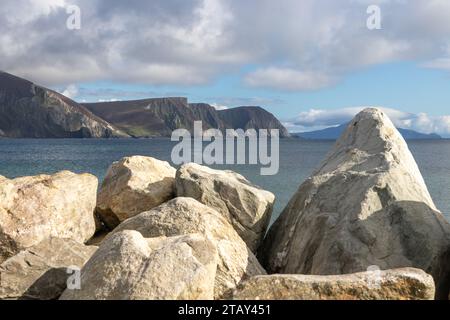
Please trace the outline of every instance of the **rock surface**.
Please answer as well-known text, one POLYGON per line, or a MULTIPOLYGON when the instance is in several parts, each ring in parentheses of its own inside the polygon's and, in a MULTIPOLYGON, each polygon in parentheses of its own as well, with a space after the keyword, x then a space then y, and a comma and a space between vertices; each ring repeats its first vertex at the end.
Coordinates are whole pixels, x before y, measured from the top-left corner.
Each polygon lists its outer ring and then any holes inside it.
POLYGON ((404 267, 412 267, 423 269, 435 278, 438 299, 448 296, 450 266, 445 260, 449 258, 450 238, 450 225, 435 207, 419 170, 404 140, 386 115, 378 109, 370 108, 364 110, 355 117, 319 169, 302 184, 271 229, 260 252, 261 259, 268 272, 294 274, 345 274, 364 271, 371 265, 378 265, 382 270, 404 267))
POLYGON ((184 165, 178 169, 176 176, 176 192, 178 197, 191 197, 219 211, 233 226, 252 251, 255 251, 259 246, 265 234, 271 215, 275 198, 273 194, 258 187, 253 185, 242 176, 232 171, 223 171, 215 170, 193 163, 189 163, 184 165))
POLYGON ((70 239, 52 238, 48 238, 36 245, 8 259, 0 265, 0 299, 21 299, 46 300, 57 299, 66 288, 67 280, 76 269, 72 267, 81 268, 97 249, 95 246, 86 246, 70 239))
POLYGON ((121 222, 140 213, 151 209, 173 198, 175 193, 175 178, 176 170, 170 166, 168 162, 162 161, 150 157, 136 156, 123 158, 119 161, 112 164, 109 168, 98 195, 96 212, 98 217, 111 229, 115 227, 121 222))
POLYGON ((347 275, 331 276, 291 275, 279 275, 257 276, 243 283, 235 292, 234 299, 241 300, 433 300, 435 291, 433 278, 421 270, 408 268, 383 271, 372 271, 347 275))
POLYGON ((145 239, 139 232, 127 230, 113 235, 105 240, 90 260, 86 263, 81 272, 81 290, 66 290, 60 298, 64 300, 182 300, 212 299, 217 263, 217 252, 213 243, 200 235, 194 234, 168 238, 163 237, 145 239))
POLYGON ((98 181, 95 176, 88 174, 77 174, 67 171, 63 171, 52 175, 43 175, 11 179, 0 179, 0 263, 22 250, 37 244, 48 237, 70 238, 82 243, 91 238, 95 231, 94 213, 98 181))
POLYGON ((253 276, 258 275, 265 274, 264 270, 260 265, 256 258, 230 224, 220 213, 191 198, 183 198, 179 197, 172 200, 150 211, 138 215, 125 221, 114 230, 111 235, 124 230, 135 230, 141 233, 146 238, 165 236, 174 236, 193 233, 199 233, 214 241, 217 247, 219 258, 215 282, 215 299, 229 298, 232 291, 240 282, 253 276))

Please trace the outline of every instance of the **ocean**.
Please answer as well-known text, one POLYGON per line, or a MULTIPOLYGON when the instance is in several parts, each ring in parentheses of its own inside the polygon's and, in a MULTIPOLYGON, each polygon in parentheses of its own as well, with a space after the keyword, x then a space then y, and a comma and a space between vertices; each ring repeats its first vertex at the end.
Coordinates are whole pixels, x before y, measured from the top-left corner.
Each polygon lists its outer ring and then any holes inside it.
MULTIPOLYGON (((150 156, 170 162, 171 149, 176 144, 168 139, 112 139, 108 140, 98 139, 0 139, 0 174, 9 178, 68 170, 79 173, 86 172, 92 173, 102 180, 109 165, 113 162, 125 156, 136 155, 150 156)), ((280 166, 278 174, 273 176, 260 176, 260 165, 242 165, 212 166, 218 169, 229 169, 240 173, 253 183, 276 194, 276 202, 272 219, 274 221, 302 182, 306 179, 321 162, 335 142, 329 141, 308 141, 296 139, 281 139, 280 144, 280 166)), ((450 222, 450 140, 424 140, 422 141, 409 141, 408 144, 417 162, 427 184, 429 190, 437 206, 450 222)))

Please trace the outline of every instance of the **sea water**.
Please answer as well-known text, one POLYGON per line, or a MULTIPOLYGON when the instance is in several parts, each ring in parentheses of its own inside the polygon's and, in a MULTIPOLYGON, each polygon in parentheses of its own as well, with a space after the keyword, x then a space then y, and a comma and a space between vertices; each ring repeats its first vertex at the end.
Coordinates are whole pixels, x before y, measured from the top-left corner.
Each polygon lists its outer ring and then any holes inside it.
MULTIPOLYGON (((70 170, 78 173, 87 172, 92 173, 102 180, 109 165, 125 156, 138 155, 150 156, 170 162, 171 150, 176 143, 162 137, 161 139, 11 139, 0 139, 0 174, 9 178, 44 173, 52 173, 62 170, 70 170)), ((260 165, 242 165, 212 166, 218 169, 229 169, 240 173, 253 183, 274 193, 277 197, 272 221, 277 217, 299 186, 319 165, 333 145, 333 141, 312 141, 296 139, 280 139, 280 166, 278 174, 271 176, 260 176, 260 165)), ((450 140, 432 140, 430 141, 408 141, 409 146, 417 162, 426 182, 430 192, 437 206, 450 222, 450 140)))

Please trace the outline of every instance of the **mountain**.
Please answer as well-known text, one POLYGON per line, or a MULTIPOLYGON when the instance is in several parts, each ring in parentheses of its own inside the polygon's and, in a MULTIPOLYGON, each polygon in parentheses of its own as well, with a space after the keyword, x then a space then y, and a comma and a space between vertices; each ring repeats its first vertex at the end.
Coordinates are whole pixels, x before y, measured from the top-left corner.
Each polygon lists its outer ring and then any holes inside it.
POLYGON ((439 135, 434 133, 430 134, 426 134, 422 133, 412 130, 408 129, 398 128, 399 131, 406 140, 432 140, 441 139, 443 138, 439 135))
POLYGON ((257 129, 255 130, 264 129, 279 129, 280 137, 289 137, 290 135, 286 128, 280 123, 278 119, 273 116, 272 114, 260 107, 248 106, 234 108, 217 111, 220 117, 225 124, 226 128, 239 129, 257 129))
POLYGON ((0 72, 0 137, 21 138, 83 138, 136 137, 170 136, 173 130, 183 128, 193 131, 194 121, 201 120, 203 124, 203 129, 217 128, 223 131, 228 128, 233 129, 280 129, 280 137, 288 137, 289 133, 277 119, 270 113, 259 107, 240 107, 232 109, 219 111, 207 104, 203 103, 189 104, 187 98, 175 97, 113 102, 80 104, 56 92, 5 72, 0 72))
POLYGON ((37 85, 27 80, 0 71, 0 137, 23 138, 106 138, 125 135, 108 123, 93 114, 83 106, 72 100, 54 91, 37 85))
POLYGON ((280 129, 280 137, 288 137, 289 133, 283 125, 270 113, 259 107, 241 107, 218 111, 213 107, 204 103, 188 103, 187 98, 181 97, 171 97, 169 98, 158 98, 128 101, 107 102, 95 103, 88 103, 83 105, 93 113, 119 128, 130 135, 136 137, 141 137, 170 136, 173 130, 180 128, 187 129, 192 132, 193 130, 194 121, 202 121, 204 130, 214 128, 221 130, 223 133, 225 129, 280 129))
POLYGON ((192 117, 192 113, 187 107, 187 99, 183 98, 160 98, 156 99, 150 99, 130 101, 121 101, 83 104, 85 107, 98 116, 113 124, 134 137, 169 136, 172 131, 180 127, 187 127, 192 117))
MULTIPOLYGON (((347 124, 342 125, 338 126, 315 131, 298 133, 292 133, 291 135, 295 137, 311 140, 337 140, 341 135, 346 128, 347 124)), ((413 130, 398 128, 399 131, 406 140, 429 140, 442 139, 442 137, 436 134, 426 134, 417 132, 413 130)))

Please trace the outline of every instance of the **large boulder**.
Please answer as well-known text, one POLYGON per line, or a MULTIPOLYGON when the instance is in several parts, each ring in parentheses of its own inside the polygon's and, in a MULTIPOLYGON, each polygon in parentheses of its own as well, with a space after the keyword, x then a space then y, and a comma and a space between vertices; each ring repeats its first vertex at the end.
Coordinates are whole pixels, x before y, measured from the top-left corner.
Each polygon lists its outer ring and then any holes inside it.
POLYGON ((23 299, 44 300, 57 299, 66 288, 67 281, 71 276, 76 274, 97 249, 95 246, 86 246, 70 239, 52 238, 48 238, 36 245, 31 247, 8 259, 0 265, 0 299, 23 299))
POLYGON ((219 211, 233 226, 252 251, 256 251, 264 237, 271 215, 275 198, 273 194, 258 187, 252 184, 242 176, 232 171, 223 171, 215 170, 193 163, 183 165, 177 172, 176 179, 176 192, 178 197, 191 197, 219 211))
POLYGON ((380 109, 370 108, 357 114, 318 170, 301 185, 280 216, 271 228, 259 253, 264 267, 272 273, 333 275, 364 271, 373 264, 384 270, 405 267, 414 267, 424 270, 435 278, 438 298, 447 297, 449 289, 450 266, 446 261, 449 255, 450 241, 450 225, 435 207, 417 165, 404 140, 387 116, 380 109))
POLYGON ((111 235, 124 230, 137 230, 146 238, 165 236, 169 237, 193 233, 199 233, 214 241, 217 247, 219 258, 215 282, 215 299, 222 299, 229 298, 234 288, 242 281, 256 275, 266 274, 254 255, 225 218, 215 210, 202 204, 194 199, 178 197, 148 212, 142 213, 125 221, 114 230, 111 235))
POLYGON ((170 166, 168 162, 158 160, 150 157, 139 156, 125 157, 119 161, 112 164, 108 170, 99 192, 96 211, 97 215, 100 219, 108 228, 112 229, 125 220, 140 213, 151 209, 173 198, 175 193, 175 176, 176 170, 170 166))
POLYGON ((48 237, 70 238, 82 243, 91 238, 95 231, 94 211, 95 209, 98 181, 96 177, 90 174, 77 174, 67 171, 63 171, 53 175, 43 175, 17 178, 12 180, 4 178, 0 180, 0 263, 22 250, 37 244, 48 237))
POLYGON ((279 275, 257 276, 241 284, 235 292, 233 298, 239 300, 433 300, 435 292, 433 278, 421 270, 410 268, 382 271, 372 271, 347 275, 316 276, 310 275, 279 275))
POLYGON ((217 252, 214 244, 200 235, 194 234, 168 238, 164 237, 146 239, 139 232, 128 230, 113 235, 105 240, 90 260, 86 263, 81 272, 81 290, 66 289, 60 299, 65 300, 183 300, 212 299, 217 263, 217 252))

